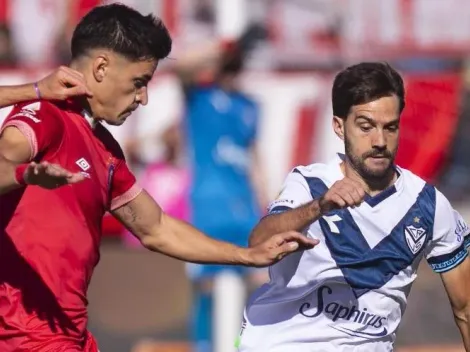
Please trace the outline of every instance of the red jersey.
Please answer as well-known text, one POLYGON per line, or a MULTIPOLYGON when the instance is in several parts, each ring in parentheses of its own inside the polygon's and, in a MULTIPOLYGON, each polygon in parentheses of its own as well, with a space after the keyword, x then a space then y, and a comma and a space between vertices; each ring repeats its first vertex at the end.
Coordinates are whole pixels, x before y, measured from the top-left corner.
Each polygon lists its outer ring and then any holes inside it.
POLYGON ((61 351, 65 345, 67 350, 83 350, 87 344, 87 301, 86 294, 93 270, 98 262, 102 219, 106 211, 115 209, 135 198, 141 190, 125 162, 121 149, 109 132, 99 122, 95 125, 78 106, 70 102, 52 103, 45 101, 35 101, 15 106, 2 127, 15 126, 28 138, 31 148, 31 160, 56 163, 73 172, 84 172, 87 178, 81 183, 64 186, 54 190, 48 190, 35 186, 27 186, 0 197, 0 351, 61 351))

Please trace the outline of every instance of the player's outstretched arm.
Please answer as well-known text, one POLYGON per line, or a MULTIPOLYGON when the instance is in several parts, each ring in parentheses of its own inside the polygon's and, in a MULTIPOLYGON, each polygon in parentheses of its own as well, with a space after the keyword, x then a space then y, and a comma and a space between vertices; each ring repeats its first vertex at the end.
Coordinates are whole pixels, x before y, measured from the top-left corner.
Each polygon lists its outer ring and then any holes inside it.
POLYGON ((440 274, 450 301, 455 321, 461 333, 465 348, 467 352, 470 352, 470 257, 467 257, 462 263, 455 268, 442 274, 440 274))
POLYGON ((289 232, 277 234, 268 240, 252 248, 241 248, 228 243, 215 240, 207 236, 190 225, 166 215, 146 191, 143 191, 133 200, 111 212, 118 219, 137 237, 146 248, 181 260, 198 263, 208 263, 231 264, 250 266, 265 266, 275 263, 283 257, 301 248, 312 248, 317 242, 295 232, 289 232))
POLYGON ((91 92, 87 87, 84 78, 82 74, 68 67, 62 66, 53 72, 39 81, 38 81, 36 87, 34 83, 14 86, 0 86, 0 108, 26 101, 33 100, 40 98, 48 100, 61 100, 76 96, 84 95, 91 96, 91 92))
MULTIPOLYGON (((257 225, 251 233, 249 242, 250 246, 255 246, 264 241, 270 238, 273 234, 288 231, 296 231, 300 232, 324 215, 335 209, 358 206, 362 203, 366 194, 364 188, 360 183, 349 178, 345 178, 335 183, 321 198, 316 199, 296 208, 288 210, 283 209, 282 213, 273 213, 263 218, 257 225)), ((294 200, 283 199, 280 204, 289 203, 294 200)), ((286 188, 287 193, 295 193, 286 188)), ((274 205, 273 209, 277 209, 274 205)))
POLYGON ((40 186, 44 188, 51 189, 67 184, 80 182, 84 180, 84 176, 79 173, 72 173, 62 168, 58 165, 52 164, 46 162, 36 163, 28 163, 31 157, 31 148, 29 143, 25 136, 15 127, 8 127, 0 134, 0 195, 4 194, 10 191, 28 184, 40 186))

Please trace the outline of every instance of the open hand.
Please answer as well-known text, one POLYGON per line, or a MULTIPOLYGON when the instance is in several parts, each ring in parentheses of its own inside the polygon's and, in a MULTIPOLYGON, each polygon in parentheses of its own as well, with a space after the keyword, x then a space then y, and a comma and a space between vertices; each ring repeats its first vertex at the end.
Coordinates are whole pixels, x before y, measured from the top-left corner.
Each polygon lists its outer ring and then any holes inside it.
POLYGON ((245 249, 248 255, 248 262, 249 266, 262 267, 271 265, 277 262, 287 255, 300 250, 306 250, 311 249, 319 243, 317 239, 312 239, 298 232, 291 231, 289 232, 277 234, 265 241, 254 247, 245 249))
POLYGON ((51 164, 46 162, 37 163, 33 162, 25 169, 24 178, 26 184, 39 186, 48 189, 54 189, 64 185, 77 183, 83 181, 86 177, 83 173, 73 173, 56 164, 51 164))

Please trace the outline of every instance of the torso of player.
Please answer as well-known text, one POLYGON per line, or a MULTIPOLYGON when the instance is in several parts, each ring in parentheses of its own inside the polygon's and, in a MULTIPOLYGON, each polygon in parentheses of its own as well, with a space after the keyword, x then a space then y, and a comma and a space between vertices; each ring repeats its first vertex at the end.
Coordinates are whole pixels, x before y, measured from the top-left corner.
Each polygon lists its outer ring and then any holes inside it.
MULTIPOLYGON (((0 270, 0 296, 8 297, 14 291, 18 290, 18 297, 32 295, 29 303, 25 301, 4 306, 11 311, 18 309, 15 320, 23 315, 30 318, 22 322, 14 321, 15 326, 31 332, 31 328, 21 325, 34 322, 34 329, 47 329, 47 322, 32 317, 44 310, 59 320, 70 319, 70 324, 78 329, 74 333, 81 337, 86 326, 86 293, 93 270, 99 259, 99 251, 102 218, 110 203, 110 187, 116 160, 113 156, 114 141, 104 127, 98 124, 93 130, 87 119, 78 111, 67 106, 60 108, 50 103, 42 102, 43 114, 49 118, 51 113, 56 123, 63 123, 63 135, 57 139, 57 145, 37 154, 34 160, 56 163, 73 172, 82 172, 87 178, 81 183, 63 186, 53 190, 48 190, 35 186, 28 186, 10 193, 0 198, 1 249, 0 266, 9 270, 0 270), (29 305, 30 311, 21 313, 29 305), (60 310, 54 311, 56 305, 60 310)), ((46 123, 35 117, 34 111, 20 110, 22 122, 26 121, 35 127, 34 123, 46 123)), ((12 322, 4 321, 7 325, 12 322)))
MULTIPOLYGON (((310 346, 315 346, 315 350, 336 351, 365 351, 369 350, 384 351, 392 350, 396 330, 406 306, 406 299, 426 246, 433 236, 436 196, 434 188, 407 171, 397 168, 398 179, 395 184, 375 197, 370 197, 359 207, 334 211, 321 218, 307 229, 308 235, 320 240, 320 244, 311 250, 292 255, 270 268, 271 282, 258 290, 250 300, 246 308, 247 327, 242 336, 242 344, 249 351, 271 350, 269 346, 284 346, 278 351, 284 351, 289 346, 299 351, 310 351, 310 346), (269 335, 269 342, 261 342, 260 337, 269 335), (374 347, 367 345, 362 350, 360 344, 374 342, 374 347), (273 327, 278 332, 272 335, 273 327)), ((313 199, 322 196, 332 184, 343 177, 338 162, 326 166, 315 164, 309 168, 299 168, 294 171, 302 174, 313 199)), ((298 206, 296 198, 283 198, 272 203, 271 212, 298 206)))
POLYGON ((1 214, 6 233, 12 233, 11 229, 26 223, 36 225, 27 227, 30 232, 37 228, 38 234, 51 233, 45 238, 29 233, 27 240, 18 241, 18 246, 25 245, 29 250, 33 247, 47 247, 51 246, 58 250, 55 254, 60 255, 66 260, 73 260, 78 267, 93 267, 98 262, 98 251, 102 218, 109 203, 109 180, 113 166, 114 159, 101 139, 107 134, 99 123, 93 131, 89 123, 79 112, 55 109, 54 113, 60 114, 65 125, 60 145, 57 149, 38 154, 34 161, 45 161, 58 164, 72 172, 81 172, 87 177, 83 182, 72 185, 68 185, 52 190, 48 190, 35 186, 28 186, 7 196, 11 199, 17 199, 17 205, 13 215, 7 219, 1 214), (67 252, 73 247, 73 254, 67 252), (76 222, 71 225, 70 221, 76 222))

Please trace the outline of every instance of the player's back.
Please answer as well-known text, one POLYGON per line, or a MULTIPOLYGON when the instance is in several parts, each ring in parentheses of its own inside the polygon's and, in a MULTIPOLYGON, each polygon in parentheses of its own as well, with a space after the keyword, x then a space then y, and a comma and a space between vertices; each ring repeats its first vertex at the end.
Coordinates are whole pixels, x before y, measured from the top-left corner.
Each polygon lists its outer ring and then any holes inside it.
POLYGON ((257 213, 255 198, 250 179, 251 151, 255 139, 258 120, 256 104, 243 94, 235 91, 227 92, 215 86, 199 87, 188 92, 185 124, 188 138, 192 177, 192 187, 191 198, 194 205, 194 219, 200 218, 225 219, 232 222, 237 221, 236 215, 245 216, 251 223, 253 215, 257 213))
MULTIPOLYGON (((451 269, 463 261, 467 255, 464 247, 463 236, 468 230, 459 215, 453 212, 446 198, 433 187, 407 170, 396 167, 398 178, 393 185, 375 196, 368 196, 359 207, 335 210, 322 217, 307 229, 308 235, 320 240, 320 244, 311 250, 291 255, 270 268, 271 282, 259 289, 250 299, 245 312, 246 326, 241 339, 241 351, 312 351, 392 351, 395 334, 406 305, 407 297, 421 258, 426 257, 434 270, 440 272, 451 269)), ((325 165, 319 164, 297 168, 289 175, 279 199, 271 204, 270 214, 282 212, 319 198, 337 181, 343 178, 339 159, 325 165)))
POLYGON ((0 317, 0 350, 5 351, 20 349, 31 350, 41 341, 66 340, 82 343, 85 336, 87 317, 86 308, 87 304, 86 293, 92 272, 99 259, 99 248, 102 217, 110 204, 111 193, 110 186, 113 171, 122 158, 119 146, 100 123, 93 129, 78 107, 71 103, 54 104, 42 101, 16 106, 6 121, 4 127, 15 126, 28 138, 35 161, 46 161, 59 164, 72 172, 83 172, 87 176, 84 182, 48 190, 35 186, 27 186, 0 197, 0 317))

